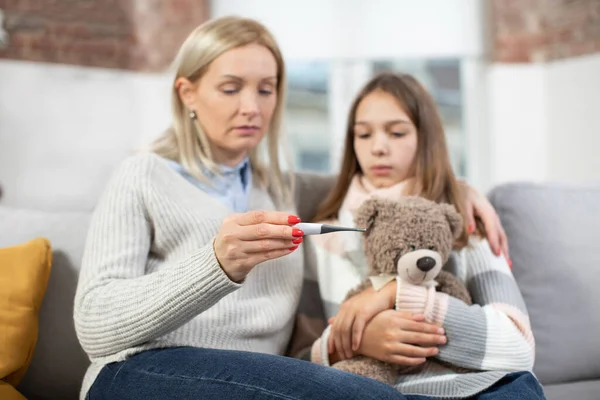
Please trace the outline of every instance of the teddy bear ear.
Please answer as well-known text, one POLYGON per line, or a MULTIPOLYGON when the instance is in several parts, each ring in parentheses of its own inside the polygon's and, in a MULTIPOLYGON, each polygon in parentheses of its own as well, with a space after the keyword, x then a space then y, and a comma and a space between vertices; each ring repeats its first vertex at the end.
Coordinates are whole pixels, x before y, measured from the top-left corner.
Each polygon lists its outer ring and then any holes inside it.
POLYGON ((365 228, 366 230, 365 235, 369 235, 379 214, 379 211, 382 205, 380 199, 374 198, 365 201, 359 208, 356 215, 355 223, 358 228, 365 228))
POLYGON ((453 236, 455 240, 459 238, 463 230, 463 220, 460 214, 456 211, 455 207, 449 204, 442 204, 443 210, 446 217, 450 225, 453 236))

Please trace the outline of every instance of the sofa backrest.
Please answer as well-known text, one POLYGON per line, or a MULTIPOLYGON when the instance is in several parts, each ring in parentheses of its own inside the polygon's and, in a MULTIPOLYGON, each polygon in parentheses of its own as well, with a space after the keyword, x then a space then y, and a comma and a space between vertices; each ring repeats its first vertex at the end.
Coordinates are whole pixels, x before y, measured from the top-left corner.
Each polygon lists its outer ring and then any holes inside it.
POLYGON ((318 208, 332 188, 335 181, 335 176, 320 174, 303 172, 295 174, 295 199, 299 217, 306 222, 310 222, 316 214, 318 208))

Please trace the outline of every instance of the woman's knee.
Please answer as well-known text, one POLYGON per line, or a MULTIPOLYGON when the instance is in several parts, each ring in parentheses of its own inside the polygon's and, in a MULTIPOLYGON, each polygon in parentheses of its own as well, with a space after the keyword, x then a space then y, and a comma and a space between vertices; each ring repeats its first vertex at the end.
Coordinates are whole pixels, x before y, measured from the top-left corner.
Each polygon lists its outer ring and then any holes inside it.
POLYGON ((163 390, 167 390, 179 400, 202 393, 203 398, 223 399, 227 396, 248 396, 251 391, 256 398, 321 399, 405 399, 402 395, 390 386, 367 378, 304 361, 285 357, 255 353, 207 349, 180 348, 176 349, 154 350, 134 356, 125 362, 106 366, 98 377, 92 391, 101 389, 105 393, 126 398, 129 391, 136 389, 139 396, 141 390, 149 398, 163 390))

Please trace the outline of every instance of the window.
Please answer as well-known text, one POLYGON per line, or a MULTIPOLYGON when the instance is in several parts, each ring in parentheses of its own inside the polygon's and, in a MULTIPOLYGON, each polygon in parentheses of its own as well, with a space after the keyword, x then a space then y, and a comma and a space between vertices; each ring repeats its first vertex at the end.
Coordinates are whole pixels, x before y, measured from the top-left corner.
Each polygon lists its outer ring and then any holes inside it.
POLYGON ((347 115, 354 96, 366 81, 379 72, 386 71, 411 74, 422 83, 434 98, 444 126, 452 165, 456 175, 466 176, 467 168, 465 136, 463 126, 463 112, 460 63, 459 59, 432 59, 430 60, 380 60, 293 62, 288 62, 288 93, 284 124, 284 133, 290 148, 295 169, 322 172, 336 172, 339 165, 347 115))
POLYGON ((288 90, 284 123, 284 132, 287 138, 288 145, 292 155, 295 169, 300 170, 320 172, 330 172, 330 156, 331 134, 329 114, 329 66, 327 62, 309 62, 305 63, 291 62, 288 66, 288 90))

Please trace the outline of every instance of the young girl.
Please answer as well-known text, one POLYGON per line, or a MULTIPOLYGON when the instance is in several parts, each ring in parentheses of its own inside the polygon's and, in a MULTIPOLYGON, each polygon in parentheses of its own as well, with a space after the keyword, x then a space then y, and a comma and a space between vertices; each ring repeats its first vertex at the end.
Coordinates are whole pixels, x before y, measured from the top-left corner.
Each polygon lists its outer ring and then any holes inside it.
MULTIPOLYGON (((475 304, 471 306, 440 292, 430 297, 424 288, 404 282, 400 285, 393 281, 377 292, 371 289, 342 303, 348 291, 366 278, 368 267, 365 262, 360 235, 350 233, 311 237, 316 249, 318 284, 325 313, 331 324, 313 345, 311 357, 314 362, 329 365, 338 360, 361 354, 405 366, 423 365, 416 373, 399 375, 396 388, 405 395, 464 398, 483 393, 490 395, 503 393, 510 398, 543 398, 542 388, 530 372, 534 361, 534 341, 525 305, 506 258, 493 253, 479 226, 467 226, 455 245, 456 250, 446 268, 466 284, 475 304), (459 374, 437 363, 425 363, 430 356, 477 372, 459 374)), ((315 217, 315 221, 352 226, 355 212, 365 199, 376 196, 392 199, 407 195, 419 195, 434 201, 450 203, 466 218, 464 200, 452 171, 441 122, 432 98, 412 76, 385 73, 373 78, 358 95, 350 111, 341 174, 335 186, 315 217)))

